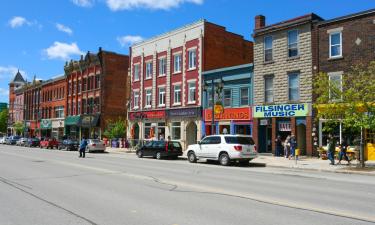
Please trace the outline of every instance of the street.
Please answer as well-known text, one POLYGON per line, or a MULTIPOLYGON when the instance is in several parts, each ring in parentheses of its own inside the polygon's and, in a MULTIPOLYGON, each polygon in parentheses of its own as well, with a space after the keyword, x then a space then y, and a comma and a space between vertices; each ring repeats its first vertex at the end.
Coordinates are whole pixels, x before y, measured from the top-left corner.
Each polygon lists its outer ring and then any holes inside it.
POLYGON ((199 225, 257 224, 290 225, 318 224, 331 225, 356 225, 375 224, 375 180, 373 176, 300 171, 296 170, 253 166, 245 167, 232 166, 224 167, 211 163, 190 164, 185 160, 157 160, 145 158, 139 159, 133 154, 121 154, 109 153, 87 154, 85 158, 78 158, 78 153, 45 149, 0 145, 0 225, 29 224, 47 225, 62 224, 93 224, 108 225, 112 224, 147 225, 199 225))

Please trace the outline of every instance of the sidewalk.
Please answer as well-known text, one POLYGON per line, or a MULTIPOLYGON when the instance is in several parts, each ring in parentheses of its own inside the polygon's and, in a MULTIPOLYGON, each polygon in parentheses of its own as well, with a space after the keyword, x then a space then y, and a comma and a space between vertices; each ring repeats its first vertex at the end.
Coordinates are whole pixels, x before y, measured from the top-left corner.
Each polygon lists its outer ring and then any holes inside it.
MULTIPOLYGON (((328 160, 324 160, 316 158, 301 156, 298 161, 292 160, 282 157, 276 157, 268 155, 264 155, 260 154, 257 158, 250 162, 254 165, 259 165, 267 167, 284 168, 295 169, 307 171, 335 172, 336 173, 360 174, 365 175, 375 175, 375 161, 366 161, 366 168, 362 169, 357 167, 360 161, 352 161, 351 165, 347 165, 347 161, 342 161, 342 165, 330 165, 328 160)), ((124 154, 125 153, 134 153, 136 152, 129 149, 123 148, 115 148, 107 147, 106 151, 110 153, 124 154)), ((182 158, 187 158, 185 151, 182 158)))

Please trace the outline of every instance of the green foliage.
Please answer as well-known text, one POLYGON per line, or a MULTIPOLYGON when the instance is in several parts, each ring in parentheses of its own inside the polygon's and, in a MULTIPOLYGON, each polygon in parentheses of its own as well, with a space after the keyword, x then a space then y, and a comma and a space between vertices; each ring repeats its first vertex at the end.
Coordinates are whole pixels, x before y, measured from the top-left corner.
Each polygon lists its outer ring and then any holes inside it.
POLYGON ((314 93, 316 97, 316 104, 314 105, 318 110, 317 117, 334 120, 340 119, 346 128, 353 130, 359 130, 363 128, 371 130, 375 130, 375 61, 366 66, 362 65, 356 65, 349 72, 342 75, 342 83, 335 81, 330 81, 329 76, 325 73, 321 73, 316 76, 314 82, 314 93))
POLYGON ((0 132, 5 133, 7 132, 8 115, 8 109, 3 109, 0 113, 0 132))
POLYGON ((24 124, 21 122, 17 122, 14 124, 14 128, 17 134, 18 135, 22 134, 22 133, 24 130, 24 124))
POLYGON ((111 139, 116 138, 124 138, 126 135, 126 122, 124 119, 120 119, 120 117, 117 121, 113 122, 109 121, 108 124, 107 128, 103 134, 107 137, 111 139))

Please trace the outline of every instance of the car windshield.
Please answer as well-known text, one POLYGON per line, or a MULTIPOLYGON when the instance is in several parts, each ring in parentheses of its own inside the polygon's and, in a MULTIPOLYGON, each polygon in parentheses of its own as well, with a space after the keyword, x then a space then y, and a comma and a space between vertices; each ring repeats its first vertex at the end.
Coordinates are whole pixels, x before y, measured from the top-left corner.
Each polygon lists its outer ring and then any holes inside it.
POLYGON ((254 142, 252 138, 251 137, 239 136, 228 136, 224 137, 227 144, 235 144, 250 145, 254 145, 254 142))

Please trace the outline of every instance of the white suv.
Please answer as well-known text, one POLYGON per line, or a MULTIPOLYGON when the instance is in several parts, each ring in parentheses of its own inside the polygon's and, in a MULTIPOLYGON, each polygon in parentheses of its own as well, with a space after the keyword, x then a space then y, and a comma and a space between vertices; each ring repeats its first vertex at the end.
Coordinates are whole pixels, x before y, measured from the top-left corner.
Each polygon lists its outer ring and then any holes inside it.
POLYGON ((221 165, 227 166, 233 161, 237 161, 248 164, 250 160, 251 160, 257 157, 257 153, 255 145, 253 140, 250 136, 238 135, 211 135, 213 136, 208 136, 198 142, 198 144, 189 145, 187 149, 187 155, 189 162, 194 163, 199 159, 214 160, 219 161, 221 165))

